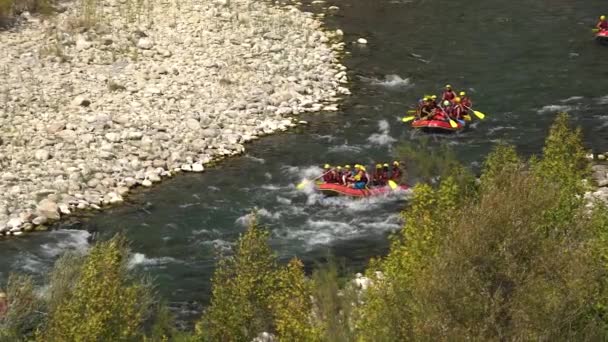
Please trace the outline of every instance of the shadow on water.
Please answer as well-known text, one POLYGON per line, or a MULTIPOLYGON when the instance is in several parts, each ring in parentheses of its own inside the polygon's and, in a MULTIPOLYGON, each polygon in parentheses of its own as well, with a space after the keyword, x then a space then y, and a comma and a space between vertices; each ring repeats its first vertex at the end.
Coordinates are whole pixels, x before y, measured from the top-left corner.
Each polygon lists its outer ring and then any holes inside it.
POLYGON ((58 225, 63 230, 0 242, 0 280, 11 271, 24 271, 43 276, 60 252, 69 249, 86 249, 91 239, 105 238, 123 230, 131 240, 135 254, 131 265, 156 276, 160 291, 177 307, 183 308, 182 317, 194 317, 201 305, 207 301, 216 252, 230 247, 244 229, 250 212, 256 208, 261 222, 272 231, 272 243, 282 260, 298 255, 310 265, 329 253, 348 261, 353 270, 362 269, 369 257, 385 253, 387 246, 386 236, 400 227, 399 210, 405 206, 405 195, 359 200, 340 198, 326 199, 312 192, 298 192, 294 185, 304 177, 320 174, 319 165, 327 162, 333 164, 372 163, 391 160, 399 143, 422 144, 425 136, 412 131, 398 120, 420 95, 438 91, 446 82, 471 94, 478 109, 487 114, 487 120, 474 122, 469 130, 453 136, 430 136, 431 142, 444 142, 450 146, 457 159, 468 165, 478 165, 495 141, 504 140, 513 143, 525 154, 539 153, 546 131, 556 112, 568 111, 583 128, 588 147, 608 151, 608 111, 608 91, 600 81, 608 72, 604 65, 608 49, 592 42, 589 27, 601 9, 599 5, 568 1, 536 2, 490 0, 462 2, 448 1, 379 1, 353 0, 326 4, 340 6, 339 15, 327 19, 328 26, 345 30, 350 53, 345 62, 349 68, 353 95, 346 99, 341 112, 305 116, 311 125, 262 139, 248 146, 246 155, 225 161, 201 174, 181 175, 149 190, 142 189, 130 196, 126 204, 88 217, 75 219, 58 225), (350 45, 360 36, 369 40, 368 46, 350 45), (449 25, 445 25, 443 18, 451 18, 449 25))

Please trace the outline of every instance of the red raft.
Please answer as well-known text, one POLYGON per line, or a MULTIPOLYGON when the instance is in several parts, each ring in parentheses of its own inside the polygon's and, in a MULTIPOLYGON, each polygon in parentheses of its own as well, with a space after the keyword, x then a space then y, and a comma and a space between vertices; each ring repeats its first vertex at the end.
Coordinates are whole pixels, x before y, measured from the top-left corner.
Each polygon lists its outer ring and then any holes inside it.
POLYGON ((392 190, 389 186, 376 187, 368 189, 358 189, 350 188, 346 186, 338 184, 332 183, 320 183, 316 185, 316 189, 326 195, 333 196, 340 195, 354 197, 370 197, 377 196, 390 193, 391 191, 406 190, 409 188, 407 185, 400 185, 396 190, 392 190))
POLYGON ((608 30, 600 30, 600 31, 596 33, 595 37, 598 42, 606 44, 607 42, 608 44, 608 30))
POLYGON ((465 126, 464 122, 456 121, 457 127, 453 128, 448 121, 440 120, 433 120, 423 119, 421 120, 417 120, 412 122, 412 127, 415 128, 420 129, 423 131, 433 133, 448 133, 457 132, 463 130, 465 126))

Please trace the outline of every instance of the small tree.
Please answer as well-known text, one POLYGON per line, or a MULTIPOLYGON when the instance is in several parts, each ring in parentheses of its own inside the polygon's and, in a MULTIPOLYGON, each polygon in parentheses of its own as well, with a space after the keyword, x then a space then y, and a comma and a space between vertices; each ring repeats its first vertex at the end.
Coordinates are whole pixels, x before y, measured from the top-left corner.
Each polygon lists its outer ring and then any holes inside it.
POLYGON ((259 228, 254 220, 243 235, 239 239, 233 256, 225 257, 219 261, 212 280, 213 285, 211 303, 201 320, 196 327, 196 331, 199 338, 210 341, 241 341, 250 340, 262 331, 273 331, 273 317, 271 296, 277 290, 277 270, 276 257, 268 243, 269 232, 259 228))
POLYGON ((148 315, 151 303, 151 296, 149 286, 133 278, 127 266, 128 260, 128 246, 124 237, 116 236, 110 240, 96 244, 85 259, 79 273, 78 279, 69 293, 63 289, 57 288, 58 293, 62 293, 64 297, 49 313, 49 321, 39 335, 37 340, 44 341, 122 341, 140 339, 143 333, 142 325, 148 315))
POLYGON ((313 325, 312 314, 312 290, 311 281, 305 277, 302 262, 298 259, 294 257, 285 268, 281 269, 278 275, 277 291, 271 297, 272 307, 274 314, 274 320, 278 337, 282 341, 320 341, 319 330, 313 325))

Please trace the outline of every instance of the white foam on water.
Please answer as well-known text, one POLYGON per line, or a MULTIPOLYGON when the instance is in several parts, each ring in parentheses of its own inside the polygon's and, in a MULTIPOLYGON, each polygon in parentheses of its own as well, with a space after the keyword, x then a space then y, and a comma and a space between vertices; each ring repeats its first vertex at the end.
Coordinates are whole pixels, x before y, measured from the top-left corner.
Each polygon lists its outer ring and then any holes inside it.
POLYGON ((216 239, 212 240, 208 240, 201 242, 202 245, 209 246, 213 247, 215 250, 224 251, 231 251, 233 246, 235 245, 235 242, 231 242, 220 239, 216 239))
POLYGON ((207 188, 212 191, 220 191, 220 188, 216 186, 208 186, 207 188))
POLYGON ((292 204, 292 200, 281 196, 276 196, 276 199, 279 204, 287 205, 291 205, 292 204))
POLYGON ((317 140, 323 140, 329 142, 336 140, 335 136, 329 135, 311 134, 312 137, 317 140))
POLYGON ((90 236, 90 233, 84 230, 59 230, 50 232, 57 241, 46 243, 41 246, 41 250, 46 257, 57 257, 69 250, 73 250, 81 252, 86 252, 90 246, 88 240, 90 236))
POLYGON ((262 208, 257 210, 258 216, 275 220, 277 220, 282 216, 281 212, 274 212, 274 213, 264 208, 262 208))
POLYGON ((253 155, 246 154, 245 157, 252 160, 253 161, 261 164, 265 164, 265 159, 252 156, 253 155))
POLYGON ((197 203, 190 203, 180 204, 178 207, 182 209, 197 205, 200 205, 200 202, 195 202, 197 203))
POLYGON ((350 145, 347 143, 343 143, 345 144, 330 147, 327 152, 336 153, 355 152, 359 152, 362 151, 362 148, 358 146, 354 145, 350 145))
POLYGON ((495 133, 496 132, 503 130, 513 130, 516 128, 512 126, 495 126, 497 127, 492 127, 487 130, 489 136, 495 133))
POLYGON ((563 103, 577 102, 585 98, 582 96, 573 96, 562 100, 559 101, 563 103))
POLYGON ((236 223, 242 226, 248 227, 254 220, 254 214, 252 213, 248 213, 237 218, 235 222, 236 223))
POLYGON ((380 133, 374 133, 367 139, 370 143, 383 146, 388 145, 396 141, 396 139, 390 136, 390 128, 389 124, 387 120, 380 120, 378 123, 380 133))
POLYGON ((385 231, 391 231, 398 230, 402 225, 401 219, 399 214, 392 214, 385 219, 381 221, 361 222, 358 224, 364 228, 369 229, 385 231))
POLYGON ((404 88, 409 87, 413 85, 410 78, 402 78, 398 75, 394 74, 386 75, 384 79, 360 77, 361 79, 374 85, 383 87, 388 88, 404 88))
POLYGON ((265 184, 261 186, 262 189, 272 191, 280 190, 281 188, 280 186, 273 184, 265 184))
POLYGON ((551 113, 566 112, 572 110, 574 107, 567 105, 548 105, 543 107, 536 112, 539 114, 546 114, 551 113))
POLYGON ((137 266, 160 266, 165 265, 171 263, 183 263, 179 260, 171 257, 166 257, 150 258, 146 257, 146 255, 142 253, 133 253, 128 263, 128 268, 132 269, 137 266))
POLYGON ((608 104, 608 95, 606 95, 597 99, 598 104, 604 105, 608 104))
POLYGON ((267 172, 264 174, 264 175, 267 180, 271 180, 273 178, 271 173, 267 172))

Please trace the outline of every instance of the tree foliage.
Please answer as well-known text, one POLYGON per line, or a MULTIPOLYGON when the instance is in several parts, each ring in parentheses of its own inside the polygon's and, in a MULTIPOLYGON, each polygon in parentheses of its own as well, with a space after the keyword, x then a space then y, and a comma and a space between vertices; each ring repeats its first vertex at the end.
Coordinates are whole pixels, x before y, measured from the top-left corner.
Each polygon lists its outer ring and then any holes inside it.
POLYGON ((225 257, 219 261, 213 277, 212 297, 210 306, 197 326, 197 335, 202 339, 212 341, 239 341, 250 340, 261 332, 273 330, 273 315, 271 301, 271 297, 277 289, 277 271, 276 256, 268 244, 268 232, 258 227, 255 219, 238 241, 233 256, 225 257))
POLYGON ((147 317, 150 307, 150 289, 148 285, 131 277, 127 266, 128 260, 128 247, 124 237, 117 236, 107 241, 101 242, 94 246, 80 268, 78 278, 68 293, 65 289, 58 290, 65 294, 62 299, 49 313, 50 318, 38 337, 39 341, 127 341, 143 338, 143 324, 147 317))

